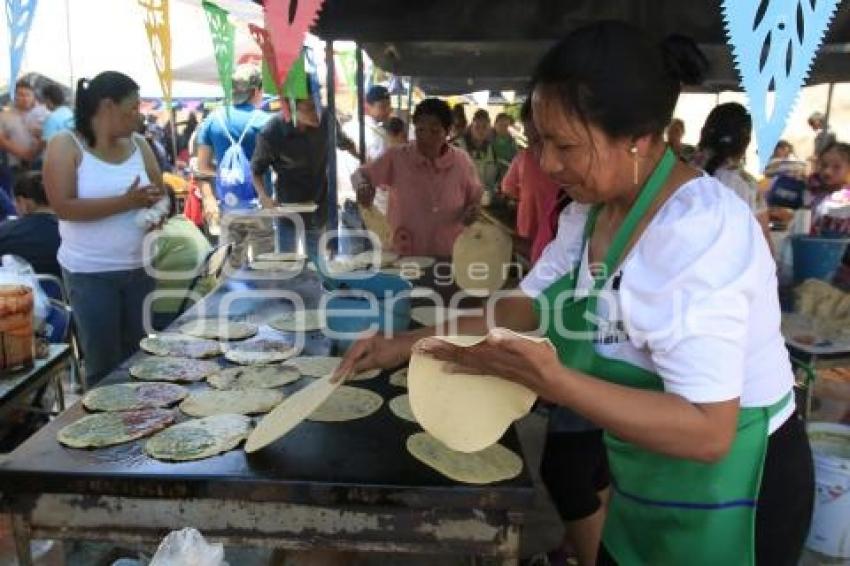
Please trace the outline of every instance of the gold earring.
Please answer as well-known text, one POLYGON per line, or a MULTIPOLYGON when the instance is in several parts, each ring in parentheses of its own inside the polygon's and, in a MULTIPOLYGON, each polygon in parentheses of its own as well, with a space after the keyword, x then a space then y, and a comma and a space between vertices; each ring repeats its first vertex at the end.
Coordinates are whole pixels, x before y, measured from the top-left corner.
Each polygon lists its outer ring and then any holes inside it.
POLYGON ((636 146, 632 146, 630 149, 630 153, 632 154, 634 167, 633 170, 633 174, 634 184, 637 185, 639 181, 639 173, 638 154, 638 150, 636 146))

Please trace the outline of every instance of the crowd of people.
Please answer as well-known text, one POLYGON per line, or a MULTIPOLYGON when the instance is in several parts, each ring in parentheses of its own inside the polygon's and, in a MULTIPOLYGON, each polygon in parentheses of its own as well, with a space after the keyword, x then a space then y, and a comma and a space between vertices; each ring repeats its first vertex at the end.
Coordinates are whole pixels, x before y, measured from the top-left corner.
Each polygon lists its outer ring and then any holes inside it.
MULTIPOLYGON (((778 178, 801 180, 800 205, 812 208, 814 233, 849 233, 848 225, 832 213, 849 202, 850 146, 836 141, 820 115, 810 120, 817 133, 815 170, 798 170, 791 146, 781 141, 768 171, 772 184, 763 187, 743 168, 753 122, 743 105, 721 104, 709 114, 694 148, 684 143, 685 123, 671 116, 683 84, 696 83, 708 64, 695 45, 679 38, 658 46, 628 24, 607 22, 579 29, 553 47, 535 69, 532 91, 519 113, 525 142, 519 144, 513 117, 477 108, 468 123, 465 107, 426 97, 410 114, 411 129, 393 110, 387 88, 374 85, 366 94, 364 132, 357 120, 337 129, 337 150, 364 159, 350 177, 359 207, 385 212, 391 247, 400 254, 448 257, 458 236, 496 195, 517 201, 517 234, 528 242, 533 267, 516 296, 495 305, 497 325, 524 332, 539 329, 543 319, 558 322, 544 329, 555 349, 496 334, 464 353, 437 341, 421 347, 437 358, 517 381, 537 392, 551 407, 542 475, 566 527, 565 543, 587 564, 680 563, 698 549, 717 563, 732 563, 746 551, 761 564, 781 564, 800 553, 812 508, 811 454, 791 396, 793 376, 780 332, 775 261, 771 253, 769 223, 786 203, 774 195, 778 178), (671 334, 671 297, 677 295, 700 324, 671 334), (628 298, 629 313, 596 301, 599 292, 628 298), (721 520, 713 513, 732 500, 753 502, 721 520), (567 341, 558 326, 594 337, 567 341), (694 506, 670 511, 685 496, 694 506), (591 330, 588 313, 605 320, 591 330)), ((180 214, 174 187, 165 179, 179 161, 196 160, 198 213, 210 225, 234 210, 314 202, 319 210, 307 218, 307 252, 313 256, 327 216, 329 133, 338 117, 318 107, 314 91, 293 102, 288 117, 262 111, 262 77, 259 67, 241 64, 233 74, 233 103, 185 126, 179 137, 141 118, 138 84, 114 70, 78 83, 72 112, 61 89, 45 89, 39 96, 25 82, 16 85, 14 106, 0 116, 0 144, 6 213, 20 218, 0 223, 0 254, 22 255, 37 271, 60 275, 66 284, 85 360, 88 385, 95 384, 135 351, 144 332, 145 298, 156 288, 180 291, 186 285, 157 277, 157 272, 193 272, 212 249, 199 221, 180 214)), ((402 365, 415 342, 437 331, 430 327, 391 339, 378 336, 356 342, 339 373, 402 365)), ((490 330, 484 317, 460 317, 460 332, 485 336, 490 330)), ((161 327, 176 316, 181 300, 169 300, 153 310, 161 327)), ((278 222, 277 249, 291 251, 296 234, 278 222)))

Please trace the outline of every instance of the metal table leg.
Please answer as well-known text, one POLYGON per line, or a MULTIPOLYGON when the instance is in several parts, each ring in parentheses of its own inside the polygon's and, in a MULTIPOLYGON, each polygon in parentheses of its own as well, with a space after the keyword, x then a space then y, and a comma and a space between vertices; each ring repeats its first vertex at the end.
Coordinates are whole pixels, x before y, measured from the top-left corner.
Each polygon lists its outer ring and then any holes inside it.
POLYGON ((15 513, 11 514, 12 524, 12 530, 19 566, 33 566, 33 558, 31 550, 31 546, 30 527, 22 515, 15 513))

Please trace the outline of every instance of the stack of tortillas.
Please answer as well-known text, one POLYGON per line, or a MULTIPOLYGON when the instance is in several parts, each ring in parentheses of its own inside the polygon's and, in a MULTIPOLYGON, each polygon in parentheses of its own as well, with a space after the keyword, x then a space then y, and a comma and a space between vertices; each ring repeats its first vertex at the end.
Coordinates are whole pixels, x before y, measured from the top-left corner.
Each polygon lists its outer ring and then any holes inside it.
MULTIPOLYGON (((514 421, 527 414, 535 401, 537 394, 522 385, 495 376, 448 373, 443 362, 417 352, 416 347, 409 365, 407 381, 411 408, 417 420, 424 429, 448 447, 459 452, 475 452, 480 451, 496 443, 514 421)), ((460 336, 447 336, 438 338, 459 346, 470 347, 482 341, 484 337, 460 336)), ((537 341, 546 341, 541 338, 522 337, 537 341)))
POLYGON ((392 234, 390 226, 386 216, 373 206, 367 207, 359 206, 359 212, 367 230, 375 234, 383 247, 388 248, 391 244, 391 238, 392 234))
POLYGON ((512 256, 512 240, 506 232, 493 224, 478 222, 466 228, 455 241, 452 256, 453 272, 457 286, 475 296, 487 296, 501 288, 507 279, 508 266, 512 256))

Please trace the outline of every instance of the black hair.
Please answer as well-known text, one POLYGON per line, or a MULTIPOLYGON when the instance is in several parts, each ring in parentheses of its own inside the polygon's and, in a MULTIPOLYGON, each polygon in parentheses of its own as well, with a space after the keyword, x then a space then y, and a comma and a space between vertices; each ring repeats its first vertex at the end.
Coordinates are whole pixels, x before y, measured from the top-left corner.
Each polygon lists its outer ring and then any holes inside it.
POLYGON ((520 110, 520 119, 523 123, 532 120, 533 114, 532 101, 532 97, 528 96, 523 103, 520 110))
POLYGON ((821 152, 818 156, 819 158, 826 154, 827 152, 831 151, 835 151, 839 153, 846 162, 850 163, 850 144, 836 141, 833 141, 826 146, 821 152))
POLYGON ((398 135, 404 132, 406 128, 406 124, 401 118, 397 117, 391 117, 387 122, 386 127, 386 131, 391 135, 398 135))
POLYGON ((58 84, 49 83, 42 88, 41 94, 44 99, 56 107, 62 106, 65 102, 65 94, 62 88, 58 84))
POLYGON ((489 114, 487 110, 483 109, 477 109, 473 116, 473 122, 475 121, 484 120, 490 123, 491 119, 489 114))
POLYGON ((42 174, 37 171, 30 171, 17 176, 13 188, 13 192, 14 196, 30 199, 40 206, 47 206, 48 202, 42 179, 42 174))
POLYGON ((498 114, 497 115, 494 120, 494 123, 499 121, 502 120, 508 120, 512 125, 515 121, 514 119, 510 114, 503 112, 502 112, 498 114))
POLYGON ((708 67, 708 62, 693 40, 679 35, 669 37, 661 43, 656 43, 637 27, 621 21, 601 21, 577 29, 553 46, 543 57, 533 73, 532 87, 549 89, 558 96, 565 111, 576 116, 586 125, 593 124, 612 138, 635 138, 651 134, 659 136, 670 121, 683 84, 700 84, 708 67))
POLYGON ((90 146, 95 146, 96 138, 92 125, 92 120, 98 110, 101 101, 105 99, 111 100, 117 103, 129 96, 139 91, 139 85, 129 77, 117 71, 108 71, 98 74, 93 80, 82 79, 78 81, 75 99, 75 122, 76 128, 90 146))
POLYGON ((457 126, 461 129, 465 129, 467 127, 468 123, 465 112, 465 103, 459 103, 452 107, 451 112, 453 119, 452 124, 457 126))
POLYGON ((419 103, 414 110, 413 121, 415 123, 421 118, 425 116, 431 116, 436 118, 447 131, 451 128, 453 121, 453 116, 452 111, 446 102, 437 98, 427 98, 419 103))
POLYGON ((781 149, 785 148, 789 149, 794 154, 794 148, 792 144, 788 141, 784 139, 780 139, 777 143, 774 149, 773 156, 776 156, 777 152, 781 149))
POLYGON ((752 124, 752 119, 745 107, 738 103, 728 102, 717 106, 710 112, 702 129, 698 148, 709 153, 708 161, 704 165, 704 170, 711 175, 730 158, 735 158, 743 155, 751 140, 752 124))
POLYGON ((15 90, 18 90, 20 88, 24 88, 34 92, 35 90, 33 85, 26 79, 19 79, 15 84, 15 90))

